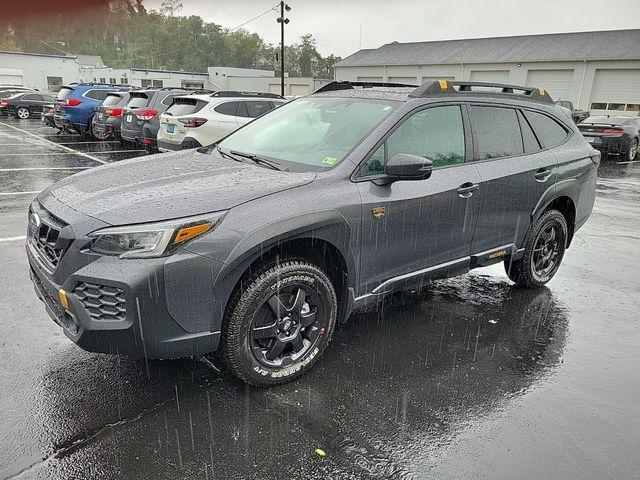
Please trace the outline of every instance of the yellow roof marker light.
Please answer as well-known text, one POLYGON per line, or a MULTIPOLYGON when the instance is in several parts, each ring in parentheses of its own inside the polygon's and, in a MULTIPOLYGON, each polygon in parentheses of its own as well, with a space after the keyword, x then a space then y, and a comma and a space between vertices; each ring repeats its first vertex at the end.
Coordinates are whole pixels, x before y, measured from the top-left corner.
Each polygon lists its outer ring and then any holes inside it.
POLYGON ((439 80, 438 82, 441 90, 446 90, 448 87, 448 82, 445 80, 439 80))
POLYGON ((545 96, 545 90, 543 89, 539 89, 539 92, 540 96, 545 96))
POLYGON ((66 310, 68 310, 68 300, 66 294, 66 292, 62 289, 58 289, 58 294, 61 306, 66 310))
POLYGON ((186 226, 181 228, 177 230, 171 243, 172 245, 176 245, 185 241, 193 238, 208 230, 213 227, 213 222, 209 221, 203 221, 205 222, 196 225, 186 226))

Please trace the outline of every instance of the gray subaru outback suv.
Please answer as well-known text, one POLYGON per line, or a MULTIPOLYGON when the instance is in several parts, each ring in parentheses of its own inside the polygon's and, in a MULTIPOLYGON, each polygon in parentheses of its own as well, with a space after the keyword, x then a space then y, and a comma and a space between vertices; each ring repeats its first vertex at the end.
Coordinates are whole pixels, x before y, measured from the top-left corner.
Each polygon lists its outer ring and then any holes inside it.
POLYGON ((120 162, 74 175, 45 189, 30 206, 27 249, 33 282, 49 313, 69 338, 88 351, 144 355, 150 358, 180 357, 219 351, 229 370, 248 383, 268 386, 294 379, 312 367, 328 344, 338 323, 345 320, 353 309, 377 301, 387 293, 503 261, 509 277, 520 287, 541 287, 555 275, 577 229, 583 225, 592 211, 599 155, 542 89, 442 81, 415 88, 370 86, 333 82, 314 94, 289 103, 248 124, 212 146, 120 162))

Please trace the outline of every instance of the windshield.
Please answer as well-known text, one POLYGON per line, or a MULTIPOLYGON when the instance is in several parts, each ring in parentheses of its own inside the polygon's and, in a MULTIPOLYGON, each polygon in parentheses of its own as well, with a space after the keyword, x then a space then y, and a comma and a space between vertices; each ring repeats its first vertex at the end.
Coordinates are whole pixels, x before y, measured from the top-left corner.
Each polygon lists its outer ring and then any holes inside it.
POLYGON ((145 94, 145 96, 140 96, 134 95, 132 94, 130 98, 129 102, 126 107, 132 109, 137 108, 146 107, 148 102, 148 99, 145 94))
POLYGON ((368 99, 360 99, 305 97, 282 106, 257 119, 228 137, 218 145, 225 151, 236 151, 274 159, 326 168, 336 165, 379 123, 395 108, 396 102, 368 99))

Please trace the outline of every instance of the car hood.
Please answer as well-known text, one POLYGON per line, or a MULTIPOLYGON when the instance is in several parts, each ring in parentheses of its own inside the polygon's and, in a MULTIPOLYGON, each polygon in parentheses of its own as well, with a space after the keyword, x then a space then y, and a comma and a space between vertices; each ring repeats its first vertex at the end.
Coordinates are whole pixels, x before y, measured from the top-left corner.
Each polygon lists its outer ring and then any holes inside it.
POLYGON ((257 198, 310 183, 315 179, 316 173, 298 173, 278 171, 251 164, 238 162, 215 155, 204 154, 194 150, 188 150, 137 158, 90 169, 53 184, 38 196, 38 200, 46 207, 48 197, 53 196, 56 200, 78 212, 112 225, 122 225, 158 221, 202 214, 227 209, 257 198))

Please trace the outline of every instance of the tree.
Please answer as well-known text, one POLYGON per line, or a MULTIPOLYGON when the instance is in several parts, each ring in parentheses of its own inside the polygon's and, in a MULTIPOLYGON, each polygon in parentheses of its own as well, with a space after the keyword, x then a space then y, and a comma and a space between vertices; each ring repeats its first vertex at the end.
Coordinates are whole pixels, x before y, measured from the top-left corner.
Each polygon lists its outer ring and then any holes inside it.
POLYGON ((160 12, 163 14, 168 16, 173 17, 184 7, 180 0, 165 0, 161 3, 160 12))

